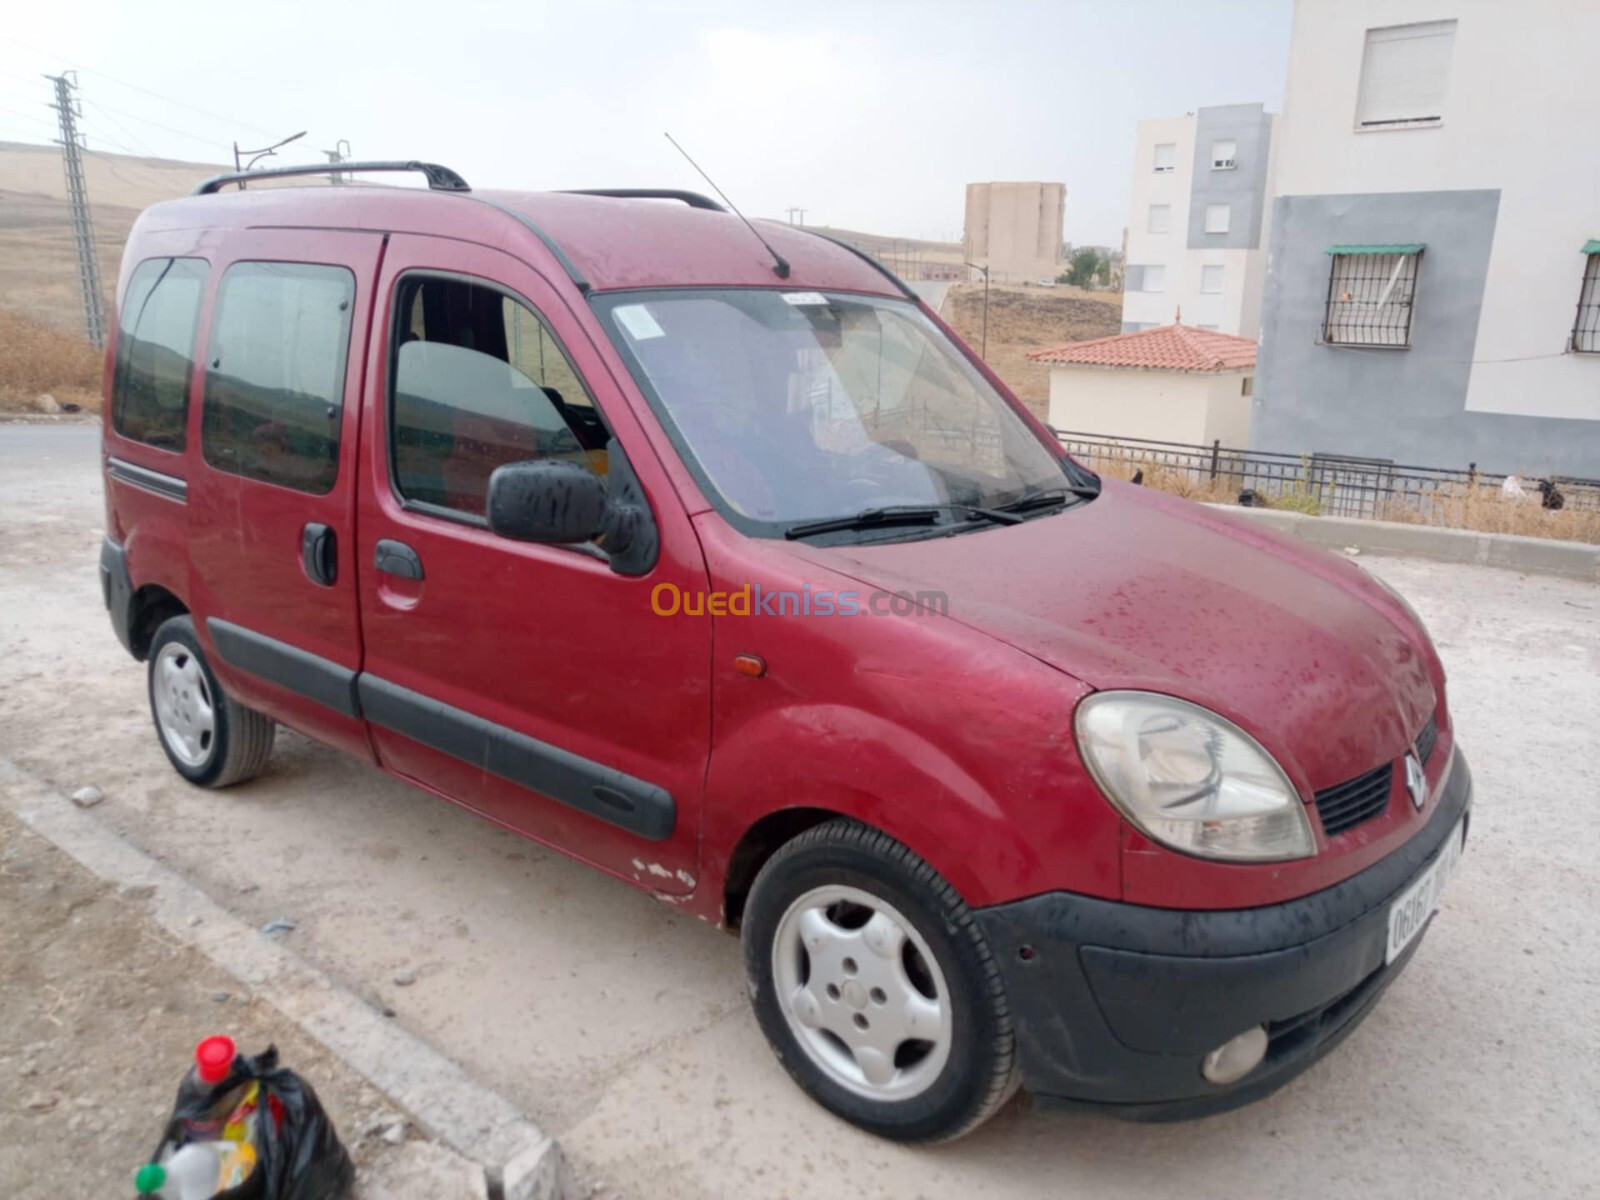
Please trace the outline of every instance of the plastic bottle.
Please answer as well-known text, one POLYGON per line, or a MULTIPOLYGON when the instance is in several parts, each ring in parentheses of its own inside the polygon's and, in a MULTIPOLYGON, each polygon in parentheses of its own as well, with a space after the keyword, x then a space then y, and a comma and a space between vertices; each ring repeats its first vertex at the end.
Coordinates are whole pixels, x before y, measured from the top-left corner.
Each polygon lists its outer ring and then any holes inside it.
POLYGON ((211 1141, 220 1137, 225 1122, 239 1103, 248 1085, 243 1085, 215 1098, 214 1103, 206 1104, 216 1086, 228 1078, 232 1071, 237 1052, 234 1040, 225 1036, 211 1036, 199 1042, 195 1050, 195 1062, 180 1085, 177 1107, 180 1111, 201 1112, 205 1115, 183 1119, 183 1141, 211 1141))
POLYGON ((158 1197, 162 1200, 211 1200, 218 1190, 222 1159, 221 1148, 213 1142, 192 1142, 182 1147, 163 1163, 145 1165, 139 1169, 134 1183, 141 1196, 158 1197))

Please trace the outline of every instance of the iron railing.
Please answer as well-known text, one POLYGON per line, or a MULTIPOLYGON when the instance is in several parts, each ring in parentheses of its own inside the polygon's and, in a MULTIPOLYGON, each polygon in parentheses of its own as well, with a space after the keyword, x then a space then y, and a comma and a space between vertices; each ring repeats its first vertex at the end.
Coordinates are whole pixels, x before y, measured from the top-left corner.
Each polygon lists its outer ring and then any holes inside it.
MULTIPOLYGON (((1068 452, 1091 469, 1124 468, 1122 473, 1163 471, 1194 490, 1201 498, 1295 508, 1327 515, 1378 519, 1396 515, 1401 507, 1428 517, 1446 502, 1462 498, 1479 488, 1502 489, 1508 476, 1480 471, 1474 462, 1461 469, 1398 464, 1388 460, 1329 453, 1289 454, 1224 447, 1216 440, 1210 446, 1056 430, 1056 436, 1068 452)), ((1575 510, 1600 511, 1600 480, 1555 475, 1546 480, 1522 479, 1530 504, 1553 503, 1540 483, 1558 492, 1561 505, 1575 510)))
POLYGON ((1572 338, 1572 350, 1581 353, 1600 353, 1600 252, 1587 255, 1586 265, 1572 338))
POLYGON ((1328 344, 1401 348, 1409 346, 1420 252, 1392 254, 1368 253, 1333 254, 1331 265, 1323 336, 1328 344))

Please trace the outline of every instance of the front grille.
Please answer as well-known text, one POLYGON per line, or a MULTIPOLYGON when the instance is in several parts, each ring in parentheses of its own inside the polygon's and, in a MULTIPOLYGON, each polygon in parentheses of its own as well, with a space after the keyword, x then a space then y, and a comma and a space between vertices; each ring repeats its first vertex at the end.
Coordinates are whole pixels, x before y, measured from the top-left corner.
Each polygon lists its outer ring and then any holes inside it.
POLYGON ((1420 761, 1424 766, 1429 762, 1437 741, 1438 733, 1437 714, 1430 717, 1416 738, 1416 750, 1420 761))
POLYGON ((1335 836, 1384 813, 1388 803, 1393 779, 1393 763, 1387 763, 1355 778, 1316 793, 1314 798, 1326 836, 1335 836))

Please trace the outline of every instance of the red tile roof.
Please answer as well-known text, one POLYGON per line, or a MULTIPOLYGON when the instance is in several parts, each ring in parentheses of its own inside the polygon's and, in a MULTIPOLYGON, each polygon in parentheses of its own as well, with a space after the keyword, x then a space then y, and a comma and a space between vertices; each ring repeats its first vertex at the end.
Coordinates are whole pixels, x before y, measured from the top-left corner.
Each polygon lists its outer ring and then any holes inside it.
POLYGON ((1253 339, 1176 324, 1059 346, 1029 353, 1028 359, 1041 363, 1191 372, 1216 372, 1254 367, 1258 345, 1253 339))

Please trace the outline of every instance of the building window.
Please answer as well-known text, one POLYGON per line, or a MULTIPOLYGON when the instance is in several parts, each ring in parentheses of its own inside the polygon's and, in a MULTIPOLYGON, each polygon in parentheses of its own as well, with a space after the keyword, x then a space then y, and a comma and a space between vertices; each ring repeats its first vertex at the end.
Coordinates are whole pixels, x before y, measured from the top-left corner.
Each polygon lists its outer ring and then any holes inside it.
POLYGON ((1358 128, 1386 128, 1438 124, 1441 120, 1457 21, 1449 20, 1367 30, 1360 82, 1357 118, 1358 128))
POLYGON ((1253 395, 1253 375, 1247 375, 1242 379, 1241 386, 1241 395, 1245 397, 1249 397, 1253 395))
POLYGON ((1211 170, 1230 170, 1235 169, 1237 156, 1237 143, 1235 139, 1217 139, 1212 144, 1212 155, 1211 170))
POLYGON ((1231 206, 1227 204, 1209 204, 1205 211, 1204 232, 1208 234, 1221 234, 1229 232, 1231 223, 1231 206))
POLYGON ((1224 265, 1203 265, 1201 273, 1200 293, 1205 294, 1219 294, 1223 291, 1224 275, 1224 265))
POLYGON ((209 346, 201 426, 201 447, 205 461, 219 470, 309 493, 324 494, 332 490, 338 471, 342 409, 355 278, 345 267, 282 262, 240 262, 228 268, 222 280, 209 346))
POLYGON ((1586 264, 1572 337, 1572 350, 1582 353, 1600 353, 1600 240, 1591 240, 1585 246, 1586 264))
POLYGON ((1169 232, 1170 228, 1171 206, 1162 204, 1153 204, 1149 206, 1148 219, 1148 232, 1156 234, 1165 234, 1169 232))
POLYGON ((1165 288, 1165 265, 1146 265, 1143 271, 1142 292, 1163 292, 1165 288))
POLYGON ((1176 155, 1176 143, 1163 143, 1154 145, 1154 153, 1153 168, 1156 173, 1169 173, 1175 171, 1176 155))
POLYGON ((112 393, 112 427, 124 437, 175 452, 185 449, 189 389, 195 335, 208 266, 204 259, 164 258, 143 261, 131 275, 122 303, 112 393))
POLYGON ((1412 319, 1422 243, 1332 247, 1329 288, 1325 316, 1324 337, 1327 344, 1340 345, 1399 347, 1410 346, 1412 319))

